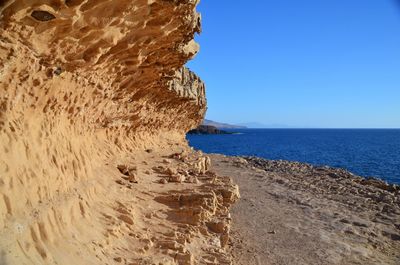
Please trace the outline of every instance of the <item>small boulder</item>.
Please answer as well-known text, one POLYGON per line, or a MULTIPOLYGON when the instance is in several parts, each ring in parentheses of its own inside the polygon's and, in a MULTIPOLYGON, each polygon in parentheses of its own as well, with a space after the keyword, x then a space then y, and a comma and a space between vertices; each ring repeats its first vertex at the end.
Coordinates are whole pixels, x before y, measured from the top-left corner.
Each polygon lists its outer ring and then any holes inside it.
POLYGON ((167 184, 168 183, 167 179, 163 178, 162 177, 159 181, 160 184, 167 184))
POLYGON ((186 179, 183 175, 177 174, 176 175, 170 176, 169 181, 169 182, 180 183, 184 182, 186 179))

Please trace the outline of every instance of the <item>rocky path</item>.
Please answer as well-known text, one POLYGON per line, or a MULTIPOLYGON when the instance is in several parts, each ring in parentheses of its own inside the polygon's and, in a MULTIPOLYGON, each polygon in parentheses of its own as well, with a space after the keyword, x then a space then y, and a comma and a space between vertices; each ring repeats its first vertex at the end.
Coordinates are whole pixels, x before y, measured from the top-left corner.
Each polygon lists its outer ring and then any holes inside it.
POLYGON ((240 187, 241 199, 234 207, 232 215, 233 225, 231 249, 237 264, 258 264, 262 265, 277 264, 325 264, 400 264, 400 192, 398 186, 391 186, 378 181, 362 179, 344 170, 312 166, 295 162, 269 161, 257 158, 231 158, 219 155, 212 155, 213 170, 222 175, 231 176, 240 187))

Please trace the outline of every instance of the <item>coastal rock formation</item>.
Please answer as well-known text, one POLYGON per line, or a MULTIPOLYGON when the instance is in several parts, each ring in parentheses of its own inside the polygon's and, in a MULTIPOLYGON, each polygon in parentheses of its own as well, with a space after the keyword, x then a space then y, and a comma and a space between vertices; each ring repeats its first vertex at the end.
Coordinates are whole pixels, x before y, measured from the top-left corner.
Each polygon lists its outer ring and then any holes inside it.
POLYGON ((200 171, 195 165, 207 160, 201 153, 193 153, 187 146, 184 134, 202 121, 206 108, 204 83, 183 65, 197 53, 199 47, 193 40, 194 34, 200 32, 200 16, 195 10, 198 0, 132 0, 128 1, 92 0, 38 0, 28 1, 6 0, 0 3, 0 264, 230 264, 230 257, 224 250, 229 230, 229 207, 238 197, 236 185, 211 173, 203 162, 200 171), (184 170, 187 174, 173 182, 160 183, 160 173, 152 169, 164 164, 164 159, 171 169, 184 170), (178 158, 166 158, 172 154, 180 154, 178 158))

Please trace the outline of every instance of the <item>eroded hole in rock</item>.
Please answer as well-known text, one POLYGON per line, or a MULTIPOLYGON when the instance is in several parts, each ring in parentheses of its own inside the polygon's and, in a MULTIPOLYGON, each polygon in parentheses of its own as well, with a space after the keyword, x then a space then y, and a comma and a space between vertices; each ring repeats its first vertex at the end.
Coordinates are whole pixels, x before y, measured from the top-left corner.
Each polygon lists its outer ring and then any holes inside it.
POLYGON ((52 68, 48 68, 47 70, 46 68, 46 76, 49 78, 53 78, 53 73, 54 75, 53 70, 52 68))
POLYGON ((46 11, 38 10, 36 10, 32 12, 31 16, 37 20, 42 21, 49 21, 55 19, 56 17, 52 14, 46 11))
POLYGON ((62 74, 63 70, 61 67, 56 67, 56 68, 53 73, 58 76, 62 74))

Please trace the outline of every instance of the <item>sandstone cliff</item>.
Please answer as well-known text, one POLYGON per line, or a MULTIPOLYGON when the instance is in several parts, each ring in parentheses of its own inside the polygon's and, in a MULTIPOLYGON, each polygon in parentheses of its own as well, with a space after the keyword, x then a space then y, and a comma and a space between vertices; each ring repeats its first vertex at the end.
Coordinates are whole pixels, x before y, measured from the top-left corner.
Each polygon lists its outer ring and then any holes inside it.
POLYGON ((202 121, 206 108, 205 89, 201 80, 183 65, 198 52, 198 46, 193 40, 194 34, 200 32, 200 15, 195 11, 198 0, 30 0, 2 0, 0 6, 0 264, 215 264, 230 264, 230 258, 223 249, 229 233, 229 207, 238 197, 237 188, 227 179, 220 178, 208 170, 209 159, 188 149, 184 133, 202 121))

